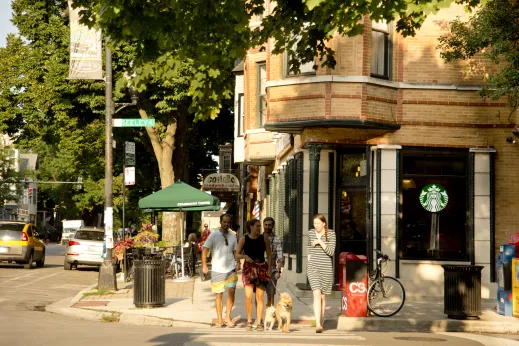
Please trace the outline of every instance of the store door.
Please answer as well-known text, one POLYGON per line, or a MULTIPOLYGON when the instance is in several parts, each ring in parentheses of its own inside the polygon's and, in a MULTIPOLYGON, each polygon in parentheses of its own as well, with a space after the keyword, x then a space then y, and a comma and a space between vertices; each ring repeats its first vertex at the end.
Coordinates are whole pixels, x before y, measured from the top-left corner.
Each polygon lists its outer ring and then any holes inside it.
POLYGON ((339 253, 344 252, 352 252, 358 255, 367 255, 366 210, 366 193, 365 189, 361 190, 355 189, 341 189, 339 192, 339 213, 338 234, 338 239, 339 253))
POLYGON ((338 165, 336 199, 335 230, 337 238, 336 259, 335 267, 336 271, 335 276, 337 285, 339 276, 338 273, 339 268, 338 261, 340 253, 345 252, 351 252, 358 255, 367 255, 367 226, 369 222, 367 204, 367 187, 369 180, 369 170, 370 165, 368 148, 364 147, 362 148, 350 148, 338 153, 338 165))

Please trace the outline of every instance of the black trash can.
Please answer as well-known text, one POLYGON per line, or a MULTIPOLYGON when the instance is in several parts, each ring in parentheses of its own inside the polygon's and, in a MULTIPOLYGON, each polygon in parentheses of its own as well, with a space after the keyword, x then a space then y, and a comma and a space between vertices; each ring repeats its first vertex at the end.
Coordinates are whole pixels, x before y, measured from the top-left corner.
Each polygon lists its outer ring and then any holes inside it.
POLYGON ((477 317, 481 315, 481 271, 484 267, 483 266, 461 265, 441 265, 444 269, 444 313, 450 318, 460 319, 470 317, 477 317))
POLYGON ((162 259, 140 259, 133 261, 134 267, 134 305, 138 308, 151 308, 164 306, 165 302, 165 275, 167 266, 167 262, 162 259))

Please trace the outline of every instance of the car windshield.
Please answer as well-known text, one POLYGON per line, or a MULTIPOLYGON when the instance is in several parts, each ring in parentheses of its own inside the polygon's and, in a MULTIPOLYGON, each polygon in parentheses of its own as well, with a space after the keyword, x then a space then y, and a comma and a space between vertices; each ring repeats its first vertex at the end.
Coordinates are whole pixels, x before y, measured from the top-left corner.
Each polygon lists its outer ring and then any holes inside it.
POLYGON ((71 228, 64 228, 63 231, 65 233, 73 233, 77 231, 77 229, 71 228))
POLYGON ((14 240, 21 239, 22 235, 21 231, 22 232, 26 224, 12 223, 0 222, 0 240, 14 240))
POLYGON ((84 240, 103 241, 104 237, 104 232, 94 231, 78 231, 75 236, 75 239, 84 240))
POLYGON ((24 230, 25 224, 16 223, 12 223, 0 222, 0 231, 18 231, 20 232, 24 230))

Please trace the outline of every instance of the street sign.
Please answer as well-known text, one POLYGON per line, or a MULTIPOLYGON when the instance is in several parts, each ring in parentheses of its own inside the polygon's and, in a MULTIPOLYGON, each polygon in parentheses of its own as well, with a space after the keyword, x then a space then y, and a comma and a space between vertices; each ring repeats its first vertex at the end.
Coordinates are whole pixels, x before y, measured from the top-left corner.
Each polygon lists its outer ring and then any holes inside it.
POLYGON ((155 124, 155 120, 154 118, 146 119, 137 118, 133 119, 113 119, 113 127, 153 127, 155 124))
POLYGON ((135 167, 125 167, 124 178, 124 184, 127 185, 135 185, 135 167))
POLYGON ((135 143, 133 142, 125 142, 125 166, 135 166, 136 162, 136 157, 135 152, 136 154, 135 147, 135 143))

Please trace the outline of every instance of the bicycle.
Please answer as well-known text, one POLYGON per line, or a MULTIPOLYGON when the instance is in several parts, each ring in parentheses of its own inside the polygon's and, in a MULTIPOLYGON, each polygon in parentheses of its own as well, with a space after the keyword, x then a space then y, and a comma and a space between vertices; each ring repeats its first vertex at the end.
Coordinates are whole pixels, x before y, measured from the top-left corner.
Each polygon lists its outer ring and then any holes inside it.
POLYGON ((376 270, 370 273, 369 277, 368 302, 368 309, 375 315, 381 317, 389 317, 394 315, 401 310, 405 302, 405 290, 402 284, 394 277, 386 276, 383 274, 382 265, 390 261, 389 257, 381 252, 377 250, 376 251, 380 256, 377 260, 376 270))

